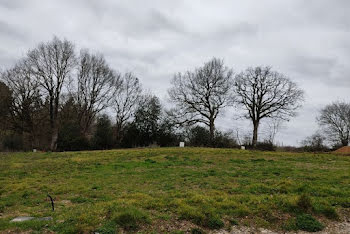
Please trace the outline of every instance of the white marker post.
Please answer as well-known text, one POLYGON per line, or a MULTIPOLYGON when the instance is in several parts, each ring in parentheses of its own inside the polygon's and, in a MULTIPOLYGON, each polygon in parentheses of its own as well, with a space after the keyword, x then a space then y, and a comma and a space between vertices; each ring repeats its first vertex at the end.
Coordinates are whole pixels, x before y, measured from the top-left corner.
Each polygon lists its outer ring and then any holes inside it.
POLYGON ((180 142, 179 147, 184 147, 185 146, 185 142, 180 142))

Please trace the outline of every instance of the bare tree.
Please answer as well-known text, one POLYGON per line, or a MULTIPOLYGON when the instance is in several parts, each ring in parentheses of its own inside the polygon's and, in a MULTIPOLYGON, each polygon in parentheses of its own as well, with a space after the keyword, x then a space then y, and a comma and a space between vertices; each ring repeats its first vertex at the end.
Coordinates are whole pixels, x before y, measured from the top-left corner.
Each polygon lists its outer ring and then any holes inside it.
POLYGON ((246 71, 241 73, 236 76, 234 85, 236 94, 238 98, 238 102, 245 107, 248 113, 244 116, 248 119, 251 119, 253 126, 253 133, 252 144, 255 148, 258 140, 258 129, 261 120, 265 118, 279 118, 287 121, 290 117, 295 116, 297 108, 299 108, 303 99, 304 92, 292 81, 282 74, 271 70, 271 67, 256 67, 254 68, 248 68, 246 71))
POLYGON ((54 37, 52 41, 46 43, 42 43, 36 48, 28 52, 28 60, 33 74, 34 74, 45 93, 49 104, 49 111, 51 134, 51 140, 50 149, 55 151, 57 147, 58 129, 58 114, 59 110, 61 93, 69 75, 74 67, 75 63, 74 45, 70 42, 66 40, 61 40, 56 37, 54 37))
POLYGON ((327 150, 327 146, 324 143, 325 139, 326 139, 321 133, 317 132, 316 132, 310 136, 306 137, 302 142, 301 140, 301 145, 303 146, 304 150, 309 151, 323 151, 327 150))
POLYGON ((86 50, 82 50, 79 58, 77 76, 77 92, 73 95, 79 108, 79 121, 83 136, 87 136, 90 129, 91 125, 97 114, 107 107, 112 97, 113 88, 112 84, 119 78, 118 74, 112 70, 106 62, 102 55, 92 55, 86 50))
POLYGON ((232 103, 231 96, 232 98, 231 92, 233 71, 225 66, 223 60, 214 58, 201 67, 194 70, 196 71, 187 71, 185 74, 179 73, 175 75, 172 81, 172 88, 168 91, 171 101, 177 106, 169 112, 170 116, 174 118, 177 124, 189 124, 202 123, 208 126, 210 131, 210 140, 213 142, 215 130, 215 120, 223 108, 232 103))
POLYGON ((30 139, 31 147, 34 147, 35 132, 35 122, 37 115, 37 113, 41 106, 41 96, 39 90, 39 84, 37 80, 33 75, 31 70, 28 67, 27 60, 23 60, 18 63, 12 68, 7 70, 0 75, 10 89, 12 93, 12 97, 10 107, 10 111, 12 122, 15 128, 30 135, 30 139))
POLYGON ((116 114, 116 133, 117 143, 120 144, 122 139, 123 133, 124 128, 126 123, 131 119, 134 112, 138 104, 139 100, 141 96, 142 89, 138 78, 131 73, 125 73, 121 79, 115 81, 114 86, 113 84, 114 89, 113 100, 112 106, 116 114))
POLYGON ((343 146, 348 146, 350 139, 350 103, 340 102, 335 102, 328 105, 322 109, 318 118, 318 122, 323 128, 325 132, 328 137, 330 142, 337 144, 341 144, 343 146))
POLYGON ((267 139, 267 141, 273 144, 275 143, 275 138, 282 126, 282 119, 276 118, 272 118, 271 121, 268 122, 266 127, 267 127, 266 135, 267 139))

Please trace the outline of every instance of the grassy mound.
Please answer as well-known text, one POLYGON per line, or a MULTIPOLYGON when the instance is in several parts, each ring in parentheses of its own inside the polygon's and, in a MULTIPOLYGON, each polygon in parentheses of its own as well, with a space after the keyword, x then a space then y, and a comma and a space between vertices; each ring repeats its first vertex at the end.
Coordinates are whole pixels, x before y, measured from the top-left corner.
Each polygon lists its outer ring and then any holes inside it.
POLYGON ((156 148, 145 149, 51 153, 0 153, 0 214, 0 231, 9 230, 15 231, 38 230, 72 233, 89 233, 93 232, 112 233, 122 228, 127 231, 164 232, 182 230, 204 230, 227 228, 232 225, 251 225, 279 230, 289 228, 307 230, 320 229, 322 225, 317 220, 321 217, 334 220, 339 219, 339 209, 350 208, 350 179, 349 175, 350 157, 328 154, 320 154, 243 151, 230 149, 187 148, 156 148), (22 215, 38 217, 53 216, 53 221, 16 223, 8 222, 13 218, 22 215), (55 199, 55 211, 51 212, 51 205, 46 197, 48 193, 55 199), (286 225, 286 217, 291 218, 286 225))

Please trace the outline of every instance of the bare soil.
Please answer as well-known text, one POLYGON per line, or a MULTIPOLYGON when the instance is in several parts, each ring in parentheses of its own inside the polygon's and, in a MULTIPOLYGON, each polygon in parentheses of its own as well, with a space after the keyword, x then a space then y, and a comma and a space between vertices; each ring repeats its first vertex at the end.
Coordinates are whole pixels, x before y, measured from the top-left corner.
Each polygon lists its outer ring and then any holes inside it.
POLYGON ((349 154, 350 156, 350 146, 345 146, 343 147, 342 147, 339 149, 333 152, 336 152, 334 153, 349 154))

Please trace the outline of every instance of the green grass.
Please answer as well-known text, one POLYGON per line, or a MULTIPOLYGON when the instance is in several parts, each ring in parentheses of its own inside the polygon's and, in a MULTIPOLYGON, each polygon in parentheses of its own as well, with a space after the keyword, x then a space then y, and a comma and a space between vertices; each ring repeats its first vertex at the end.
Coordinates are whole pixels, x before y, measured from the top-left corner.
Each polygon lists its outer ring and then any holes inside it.
POLYGON ((227 228, 231 225, 250 225, 278 230, 313 229, 324 228, 322 222, 326 220, 338 220, 342 210, 348 209, 350 205, 350 157, 328 154, 265 152, 244 151, 228 149, 190 148, 155 148, 147 149, 51 153, 0 153, 0 222, 0 230, 23 231, 52 231, 62 233, 73 233, 86 232, 113 233, 122 229, 126 231, 165 232, 161 227, 172 226, 174 233, 181 232, 181 223, 192 223, 188 230, 204 230, 227 228), (28 215, 37 217, 52 216, 53 221, 29 221, 21 223, 10 223, 11 218, 22 215, 28 215), (51 212, 51 206, 46 194, 51 194, 55 201, 55 211, 51 212))

